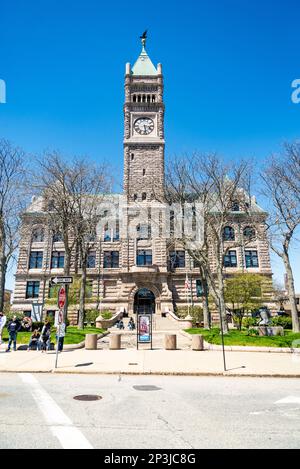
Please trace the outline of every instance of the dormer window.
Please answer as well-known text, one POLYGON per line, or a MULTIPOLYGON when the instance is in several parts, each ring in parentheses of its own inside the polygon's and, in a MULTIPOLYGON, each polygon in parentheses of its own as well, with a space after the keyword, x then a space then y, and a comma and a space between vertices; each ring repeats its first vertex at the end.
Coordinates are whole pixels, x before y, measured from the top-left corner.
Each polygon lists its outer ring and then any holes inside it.
POLYGON ((240 206, 238 201, 234 201, 232 204, 232 211, 236 212, 240 211, 240 206))

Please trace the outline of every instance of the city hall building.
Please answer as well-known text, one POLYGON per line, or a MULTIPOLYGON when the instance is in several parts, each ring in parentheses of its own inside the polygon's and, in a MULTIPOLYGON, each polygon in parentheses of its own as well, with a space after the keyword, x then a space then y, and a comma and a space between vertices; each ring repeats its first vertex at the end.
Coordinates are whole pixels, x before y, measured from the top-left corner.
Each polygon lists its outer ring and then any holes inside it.
MULTIPOLYGON (((154 66, 145 49, 144 38, 142 50, 134 66, 126 63, 124 117, 124 181, 123 194, 108 195, 106 201, 99 202, 99 212, 102 223, 88 257, 88 267, 87 271, 89 288, 86 301, 86 309, 101 308, 116 312, 122 310, 132 314, 137 308, 159 314, 167 310, 173 311, 191 302, 201 305, 203 292, 198 268, 185 250, 160 230, 163 215, 162 204, 164 189, 164 161, 165 149, 164 126, 165 109, 163 95, 164 88, 162 66, 154 66), (186 281, 187 277, 191 288, 187 296, 186 281), (118 213, 118 217, 111 217, 114 211, 118 213)), ((43 197, 35 197, 24 215, 15 284, 13 310, 30 313, 33 303, 42 303, 49 312, 56 309, 56 299, 52 296, 51 278, 64 273, 64 245, 59 233, 53 233, 48 227, 43 197)), ((260 273, 271 279, 272 276, 265 222, 267 215, 252 198, 250 214, 238 206, 234 206, 231 224, 224 231, 225 242, 232 243, 235 237, 251 232, 252 241, 229 250, 225 258, 225 272, 229 275, 239 272, 260 273)), ((70 275, 80 274, 80 265, 75 265, 78 257, 74 256, 70 275)), ((72 319, 76 322, 76 304, 69 307, 72 319)))

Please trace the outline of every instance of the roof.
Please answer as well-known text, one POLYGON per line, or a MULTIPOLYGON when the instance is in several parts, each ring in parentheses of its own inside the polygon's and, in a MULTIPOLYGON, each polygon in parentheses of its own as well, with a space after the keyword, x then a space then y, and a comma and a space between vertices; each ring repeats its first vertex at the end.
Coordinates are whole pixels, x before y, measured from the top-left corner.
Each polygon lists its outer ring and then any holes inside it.
POLYGON ((132 75, 139 76, 155 76, 158 74, 157 70, 153 64, 145 49, 145 47, 143 44, 142 50, 137 60, 132 68, 132 75))

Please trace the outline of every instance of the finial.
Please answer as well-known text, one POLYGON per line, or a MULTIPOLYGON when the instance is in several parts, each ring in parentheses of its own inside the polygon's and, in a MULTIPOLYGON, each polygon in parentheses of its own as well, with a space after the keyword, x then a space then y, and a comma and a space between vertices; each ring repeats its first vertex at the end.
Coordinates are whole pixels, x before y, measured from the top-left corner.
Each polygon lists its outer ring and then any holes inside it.
POLYGON ((140 37, 143 47, 145 47, 146 43, 147 35, 147 31, 149 30, 145 30, 143 34, 140 37))

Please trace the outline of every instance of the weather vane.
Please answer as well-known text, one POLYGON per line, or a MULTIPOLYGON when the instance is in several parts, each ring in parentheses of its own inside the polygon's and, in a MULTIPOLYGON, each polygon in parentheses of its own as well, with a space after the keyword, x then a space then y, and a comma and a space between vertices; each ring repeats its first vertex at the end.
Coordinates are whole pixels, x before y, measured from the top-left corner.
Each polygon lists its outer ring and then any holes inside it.
POLYGON ((140 37, 140 39, 142 40, 142 44, 144 48, 146 44, 147 35, 147 31, 149 30, 145 30, 144 32, 140 37))

